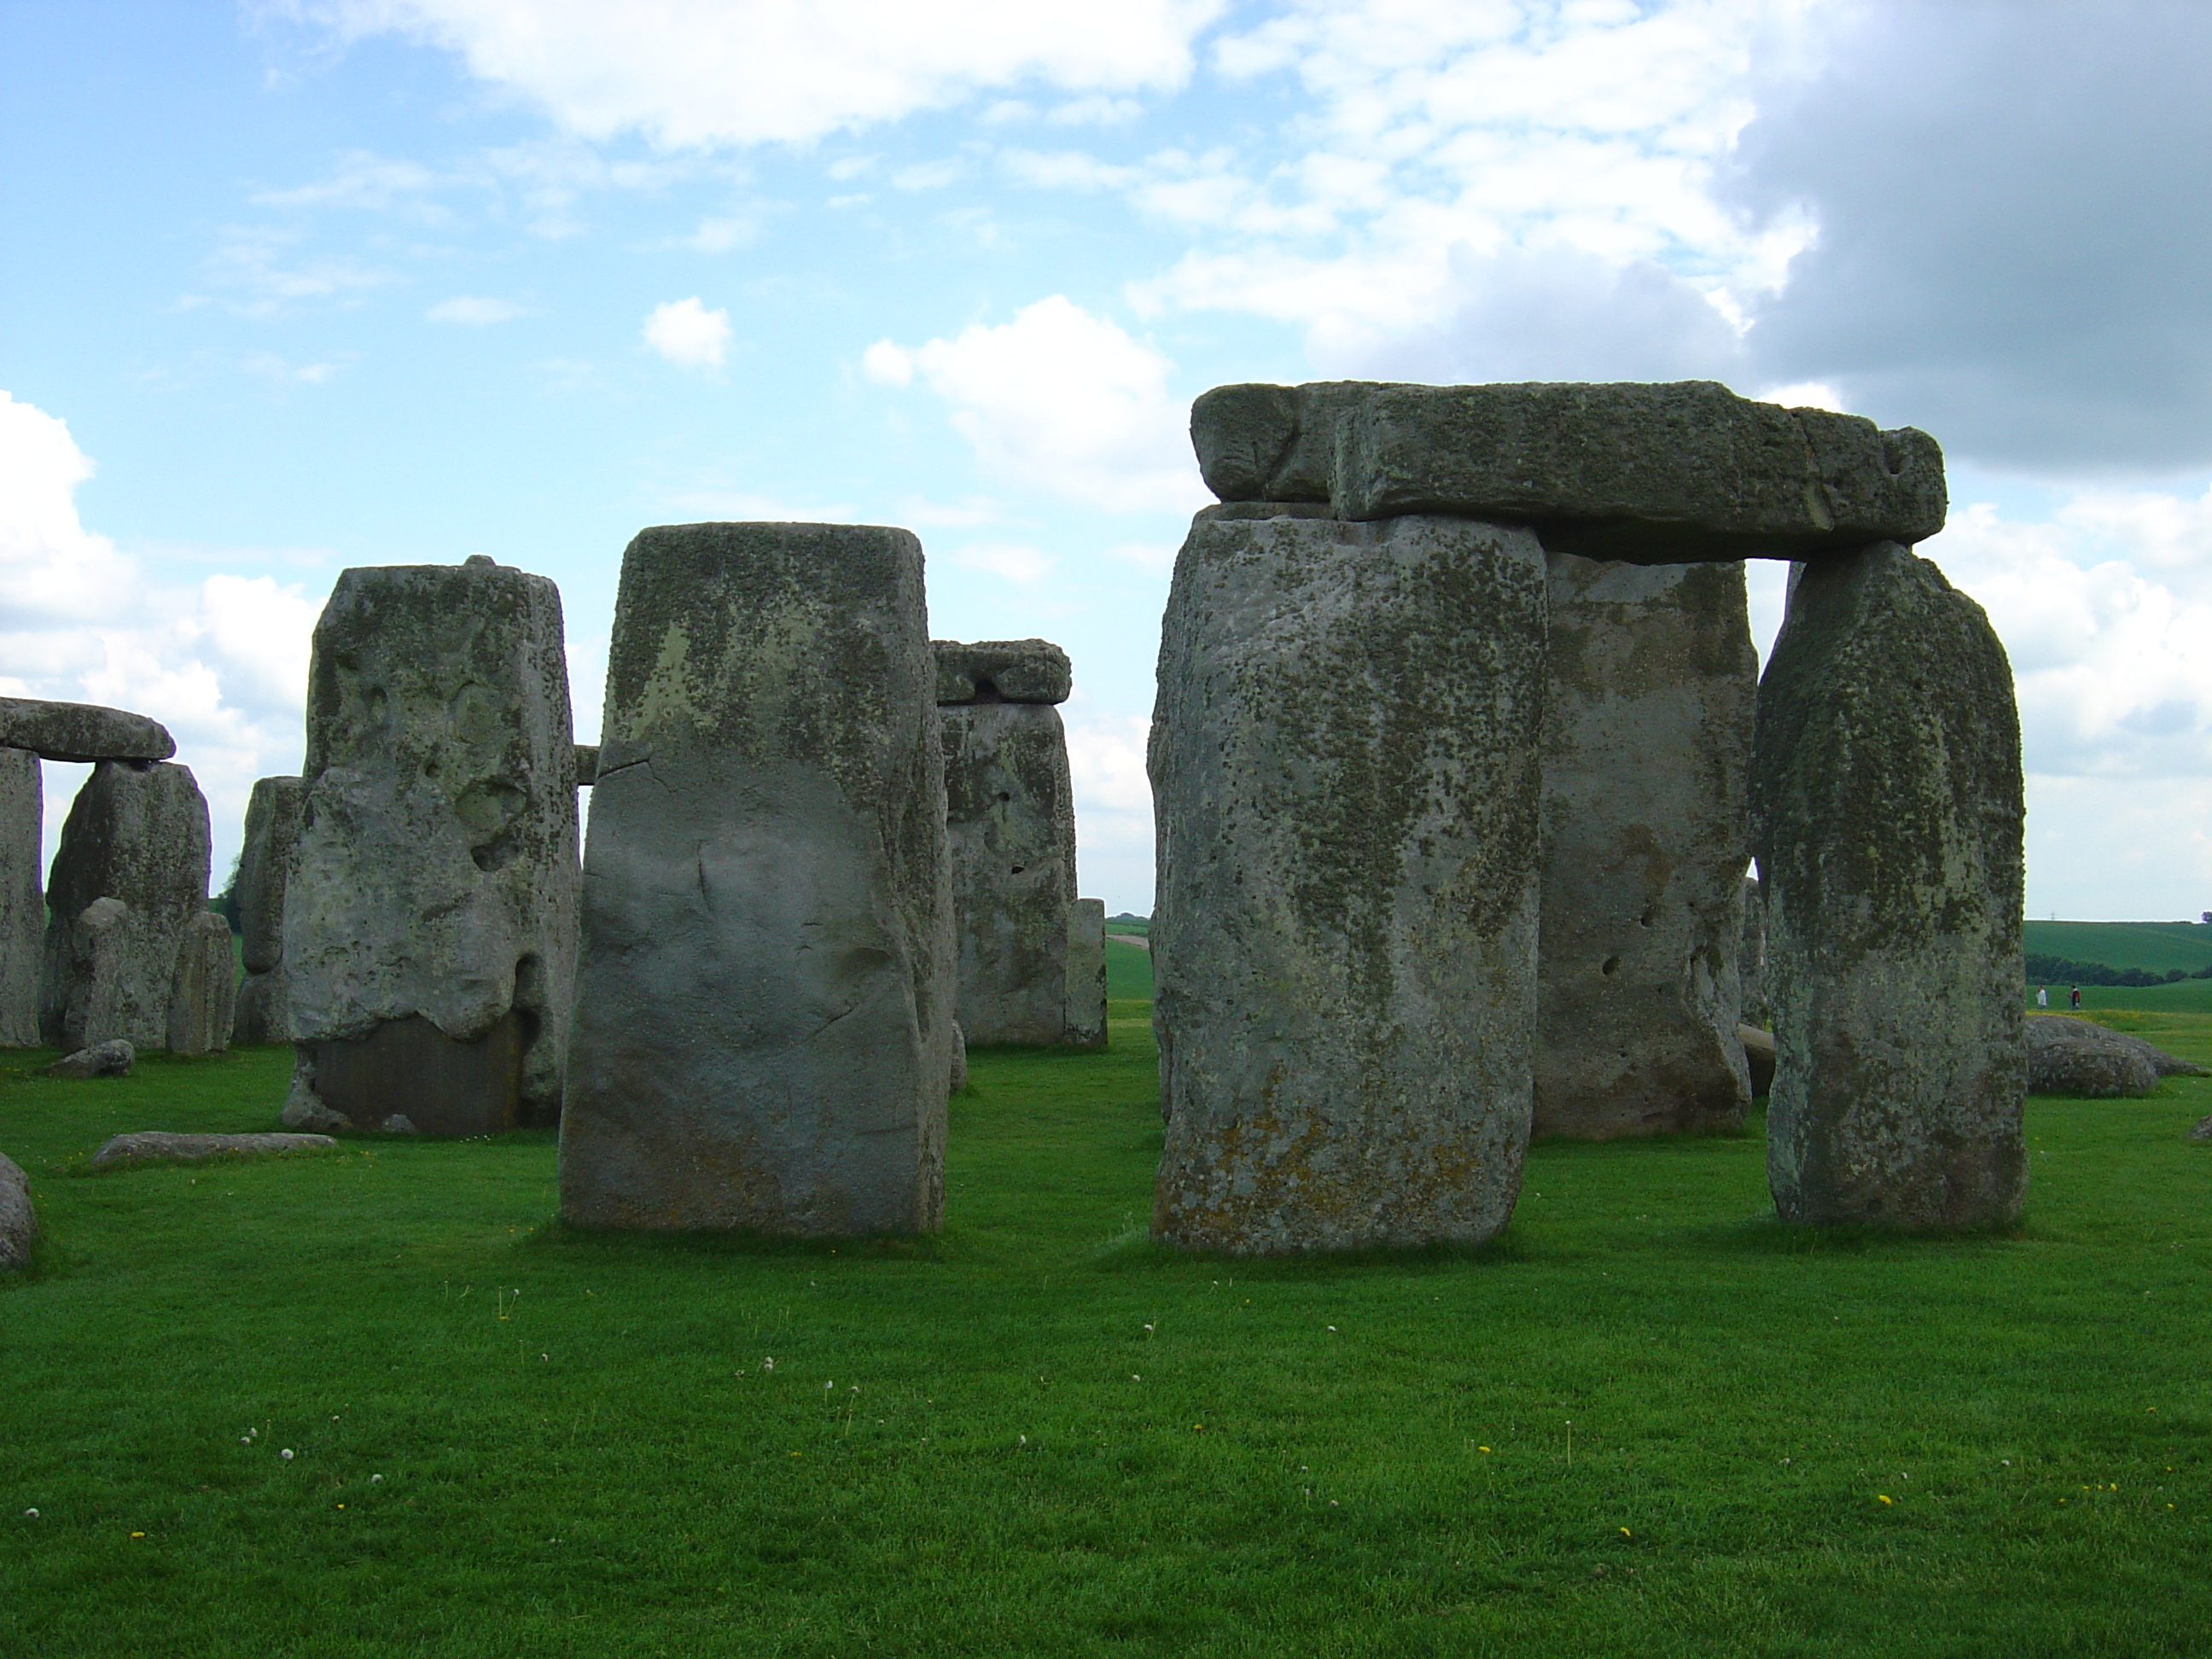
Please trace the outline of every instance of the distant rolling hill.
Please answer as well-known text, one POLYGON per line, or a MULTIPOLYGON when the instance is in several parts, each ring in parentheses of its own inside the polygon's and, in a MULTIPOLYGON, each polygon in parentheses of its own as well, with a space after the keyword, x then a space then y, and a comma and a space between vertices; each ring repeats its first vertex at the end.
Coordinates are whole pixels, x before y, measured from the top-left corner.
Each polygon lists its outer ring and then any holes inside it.
POLYGON ((2042 921, 2029 920, 2025 924, 2024 949, 2031 956, 2045 956, 2122 969, 2134 968, 2162 974, 2177 969, 2191 975, 2212 963, 2212 927, 2198 922, 2116 922, 2042 921))

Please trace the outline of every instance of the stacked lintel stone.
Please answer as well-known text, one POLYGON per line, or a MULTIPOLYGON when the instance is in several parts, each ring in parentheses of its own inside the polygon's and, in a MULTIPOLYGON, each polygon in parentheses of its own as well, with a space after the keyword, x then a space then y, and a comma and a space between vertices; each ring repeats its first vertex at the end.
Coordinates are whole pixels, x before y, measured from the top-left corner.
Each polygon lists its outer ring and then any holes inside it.
POLYGON ((936 693, 944 744, 948 841, 958 953, 957 1018, 967 1042, 1096 1048, 1106 1042, 1103 903, 1077 900, 1075 824, 1065 732, 1055 706, 1072 692, 1071 665, 1060 647, 1042 640, 935 643, 936 693))
POLYGON ((342 573, 313 636, 301 825, 282 902, 281 970, 296 1073, 283 1118, 294 1128, 343 1127, 471 1136, 555 1119, 559 1110, 574 951, 578 879, 574 748, 560 599, 553 582, 477 556, 461 565, 353 568, 342 573))
POLYGON ((137 1048, 204 1054, 227 1046, 232 977, 228 925, 207 908, 210 838, 207 805, 189 769, 168 762, 175 744, 160 724, 137 714, 91 705, 0 698, 0 1042, 16 1046, 41 1041, 71 1051, 122 1037, 137 1048), (40 759, 94 763, 93 771, 73 802, 43 896, 39 890, 40 759))
POLYGON ((1152 932, 1167 1140, 1155 1194, 1156 1235, 1241 1252, 1485 1238, 1510 1214, 1530 1125, 1595 1136, 1730 1122, 1748 1093, 1735 1031, 1747 773, 1769 909, 1767 970, 1780 1055, 1770 1126, 1777 1206, 1789 1217, 1955 1225, 2008 1218, 2018 1206, 2019 763, 2002 652, 1978 609, 1902 547, 1942 527, 1942 459, 1931 439, 1835 414, 1748 403, 1717 385, 1431 386, 1331 384, 1217 388, 1193 409, 1193 441, 1221 505, 1200 513, 1179 560, 1164 633, 1153 750, 1160 890, 1152 932), (1738 562, 1748 556, 1807 561, 1814 599, 1792 611, 1746 763, 1751 665, 1738 562), (1909 663, 1893 690, 1870 671, 1875 660, 1909 663))
POLYGON ((561 1213, 572 1225, 642 1230, 718 1229, 817 1236, 931 1230, 941 1218, 946 1098, 955 1066, 953 949, 942 753, 919 542, 907 531, 876 526, 736 523, 649 527, 624 553, 586 844, 577 1011, 558 1160, 561 1213))

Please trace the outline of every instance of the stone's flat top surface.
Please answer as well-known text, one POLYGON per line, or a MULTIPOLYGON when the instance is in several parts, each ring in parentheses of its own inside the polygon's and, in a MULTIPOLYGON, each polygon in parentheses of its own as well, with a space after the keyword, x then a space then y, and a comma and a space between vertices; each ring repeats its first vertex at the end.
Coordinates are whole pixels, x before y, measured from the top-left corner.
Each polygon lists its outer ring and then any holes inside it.
POLYGON ((1530 383, 1446 386, 1328 381, 1300 387, 1236 386, 1212 389, 1193 404, 1192 436, 1207 483, 1226 501, 1328 501, 1336 517, 1356 521, 1423 512, 1534 526, 1550 550, 1656 563, 1761 556, 1796 558, 1881 540, 1918 542, 1942 528, 1948 502, 1941 451, 1932 438, 1911 428, 1883 432, 1862 417, 1753 402, 1712 381, 1662 383, 1530 383))
POLYGON ((104 706, 0 696, 0 746, 28 750, 48 760, 83 763, 107 760, 152 762, 167 760, 175 753, 174 739, 162 725, 145 716, 104 706))
POLYGON ((262 1133, 203 1133, 151 1131, 121 1133, 111 1138, 93 1157, 90 1166, 95 1169, 143 1161, 190 1162, 230 1155, 272 1154, 338 1149, 339 1143, 327 1134, 262 1133))
POLYGON ((38 1232, 34 1212, 27 1193, 27 1181, 23 1170, 4 1154, 0 1154, 0 1269, 20 1268, 27 1264, 38 1232))
POLYGON ((135 1048, 127 1039, 115 1038, 85 1048, 63 1057, 45 1068, 46 1075, 76 1079, 128 1075, 135 1060, 135 1048))
POLYGON ((972 642, 933 641, 937 665, 937 702, 941 705, 1000 702, 1055 704, 1066 701, 1072 692, 1072 668, 1066 654, 1058 645, 1039 639, 972 642))

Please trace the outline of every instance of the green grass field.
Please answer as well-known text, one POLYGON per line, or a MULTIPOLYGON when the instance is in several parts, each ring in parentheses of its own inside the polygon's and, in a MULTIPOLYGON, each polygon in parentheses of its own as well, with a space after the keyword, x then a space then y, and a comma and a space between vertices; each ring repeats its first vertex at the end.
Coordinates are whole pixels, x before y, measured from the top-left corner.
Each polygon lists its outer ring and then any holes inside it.
MULTIPOLYGON (((2014 1656, 2201 1654, 2212 1621, 2212 1149, 2183 1135, 2212 1105, 2212 1080, 2171 1079, 2147 1102, 2030 1103, 2035 1187, 2018 1237, 1945 1243, 1795 1235, 1768 1221, 1759 1136, 1535 1148, 1513 1227, 1486 1250, 1285 1263, 1179 1258, 1142 1238, 1160 1129, 1145 1005, 1116 1001, 1113 1048, 1094 1055, 979 1052, 953 1109, 945 1232, 934 1239, 811 1246, 574 1237, 551 1225, 555 1146, 542 1133, 462 1144, 351 1142, 338 1156, 88 1175, 86 1156, 118 1129, 270 1127, 289 1068, 282 1050, 144 1063, 130 1080, 69 1085, 32 1077, 33 1054, 0 1073, 0 1145, 27 1167, 49 1238, 34 1275, 0 1289, 0 1654, 20 1656, 1378 1655, 2014 1656)), ((2212 1060, 2212 1017, 2137 1011, 2171 1048, 2212 1060)))
POLYGON ((2028 921, 2024 925, 2024 949, 2030 953, 2050 955, 2080 963, 2097 963, 2118 969, 2137 968, 2160 974, 2177 968, 2191 973, 2212 963, 2212 925, 2191 922, 2101 922, 2028 921))

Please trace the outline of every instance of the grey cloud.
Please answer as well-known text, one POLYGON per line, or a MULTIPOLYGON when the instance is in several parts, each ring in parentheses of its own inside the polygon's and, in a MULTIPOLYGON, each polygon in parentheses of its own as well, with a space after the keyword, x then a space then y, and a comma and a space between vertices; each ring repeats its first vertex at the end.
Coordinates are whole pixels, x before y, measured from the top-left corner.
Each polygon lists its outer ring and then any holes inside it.
POLYGON ((1820 72, 1804 82, 1770 82, 1739 144, 1728 192, 1750 215, 1804 205, 1820 228, 1818 245, 1796 258, 1784 293, 1756 315, 1748 345, 1760 379, 1830 380, 1863 413, 1936 431, 1954 454, 1995 466, 2082 473, 2196 469, 2212 460, 2212 8, 2200 3, 2085 3, 2083 0, 1948 0, 1859 8, 1820 54, 1820 72))

